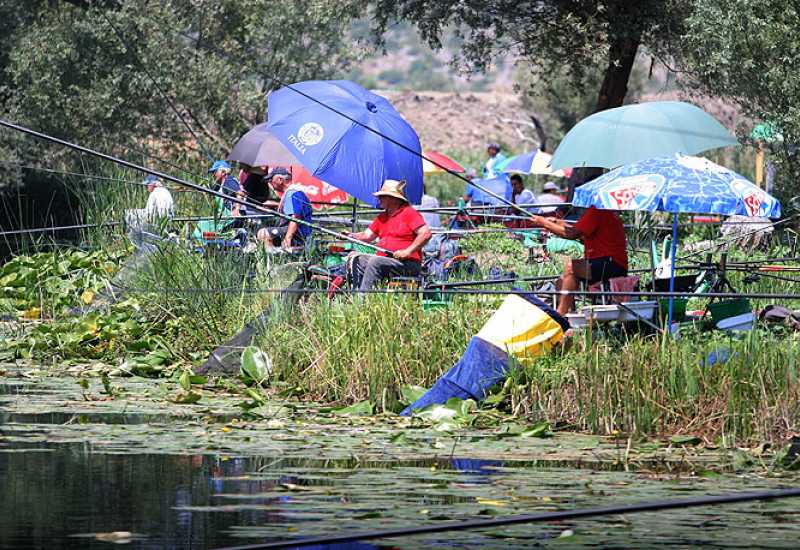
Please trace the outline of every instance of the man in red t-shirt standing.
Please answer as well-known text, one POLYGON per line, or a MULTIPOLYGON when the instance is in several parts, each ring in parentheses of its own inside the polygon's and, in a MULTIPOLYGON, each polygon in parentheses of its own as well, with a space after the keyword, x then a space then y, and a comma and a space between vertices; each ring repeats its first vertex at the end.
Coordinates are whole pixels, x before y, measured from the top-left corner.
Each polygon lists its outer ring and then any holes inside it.
MULTIPOLYGON (((627 275, 628 267, 627 246, 623 223, 617 212, 590 207, 574 225, 569 225, 567 221, 539 216, 532 216, 533 223, 560 237, 571 239, 583 238, 585 250, 585 260, 566 260, 564 272, 559 282, 559 290, 573 291, 578 289, 579 280, 583 280, 590 284, 627 275)), ((574 295, 562 295, 557 310, 562 315, 569 313, 574 307, 574 295)))
POLYGON ((353 263, 353 271, 360 280, 359 289, 363 291, 371 289, 377 281, 393 276, 416 276, 421 272, 422 248, 433 235, 420 214, 409 204, 404 192, 405 182, 387 179, 375 196, 379 198, 380 207, 384 210, 365 231, 350 234, 350 237, 366 242, 372 242, 379 238, 379 246, 392 252, 392 256, 382 252, 372 255, 367 254, 356 256, 353 263))

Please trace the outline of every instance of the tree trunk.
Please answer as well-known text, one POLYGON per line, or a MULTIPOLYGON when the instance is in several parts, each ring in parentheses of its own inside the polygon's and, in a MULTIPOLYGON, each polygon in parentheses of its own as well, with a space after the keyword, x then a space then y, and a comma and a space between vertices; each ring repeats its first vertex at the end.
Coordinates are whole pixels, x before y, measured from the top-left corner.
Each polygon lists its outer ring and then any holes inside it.
MULTIPOLYGON (((640 43, 640 36, 627 36, 623 35, 619 39, 611 41, 609 48, 609 60, 599 92, 594 113, 607 109, 622 106, 628 90, 627 86, 640 43)), ((592 179, 602 174, 602 168, 575 168, 568 182, 568 201, 572 201, 575 188, 592 179)))
POLYGON ((635 38, 625 38, 611 43, 609 53, 609 63, 606 69, 594 113, 607 109, 622 106, 628 90, 627 86, 640 42, 639 37, 635 38))

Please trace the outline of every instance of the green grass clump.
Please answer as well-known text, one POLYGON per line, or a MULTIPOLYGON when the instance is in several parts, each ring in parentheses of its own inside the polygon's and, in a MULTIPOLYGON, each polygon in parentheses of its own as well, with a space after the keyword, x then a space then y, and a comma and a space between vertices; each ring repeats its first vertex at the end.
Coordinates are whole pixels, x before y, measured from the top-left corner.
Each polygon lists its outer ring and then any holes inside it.
POLYGON ((589 335, 575 343, 572 349, 546 358, 515 373, 514 381, 523 394, 517 396, 518 411, 568 423, 581 430, 609 434, 616 431, 641 435, 688 433, 702 434, 712 441, 727 445, 739 444, 752 440, 769 441, 782 439, 792 431, 800 418, 798 367, 800 356, 800 337, 781 331, 758 329, 739 340, 720 333, 695 333, 679 339, 634 336, 627 340, 592 339, 589 335), (729 360, 708 365, 709 353, 728 350, 729 360))
POLYGON ((449 369, 460 356, 467 342, 479 329, 496 307, 492 304, 476 300, 459 300, 453 308, 424 311, 418 297, 398 295, 373 295, 352 299, 347 297, 330 302, 313 299, 299 304, 292 312, 274 316, 266 326, 259 345, 271 356, 279 377, 294 386, 302 386, 308 398, 326 401, 358 401, 369 398, 381 408, 395 409, 400 387, 409 384, 431 385, 445 369, 449 369))

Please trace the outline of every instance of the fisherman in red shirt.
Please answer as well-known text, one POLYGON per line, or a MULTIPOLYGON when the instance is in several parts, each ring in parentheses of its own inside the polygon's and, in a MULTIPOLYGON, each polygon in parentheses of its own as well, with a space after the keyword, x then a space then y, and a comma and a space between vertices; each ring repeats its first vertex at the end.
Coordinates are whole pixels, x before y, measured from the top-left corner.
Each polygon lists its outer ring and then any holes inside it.
POLYGON ((371 289, 377 281, 393 276, 416 276, 421 272, 422 248, 433 235, 420 214, 409 204, 404 192, 405 182, 387 179, 375 196, 379 198, 380 207, 385 211, 379 215, 365 231, 350 234, 350 237, 366 242, 372 242, 379 238, 379 246, 392 252, 392 256, 379 251, 376 255, 364 254, 356 256, 353 262, 353 269, 357 281, 360 276, 360 291, 371 289))
MULTIPOLYGON (((578 289, 579 281, 583 280, 590 284, 627 275, 628 263, 624 226, 617 212, 590 207, 574 225, 569 225, 567 221, 539 216, 532 216, 533 223, 562 238, 573 239, 583 238, 585 250, 585 260, 567 260, 564 267, 564 272, 559 281, 558 290, 574 291, 578 289)), ((562 295, 557 309, 558 313, 565 315, 573 309, 575 300, 573 295, 562 295)))

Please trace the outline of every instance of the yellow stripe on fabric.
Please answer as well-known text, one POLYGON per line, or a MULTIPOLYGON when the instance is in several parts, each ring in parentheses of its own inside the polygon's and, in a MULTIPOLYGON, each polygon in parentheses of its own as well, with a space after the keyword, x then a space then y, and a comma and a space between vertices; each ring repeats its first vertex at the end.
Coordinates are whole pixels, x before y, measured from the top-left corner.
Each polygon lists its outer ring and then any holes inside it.
POLYGON ((517 295, 509 295, 476 336, 492 344, 519 359, 534 357, 548 350, 563 337, 562 327, 545 312, 530 302, 517 295))

